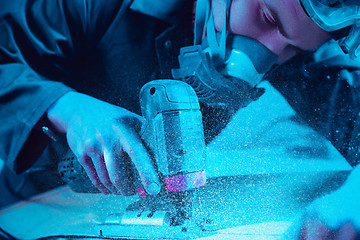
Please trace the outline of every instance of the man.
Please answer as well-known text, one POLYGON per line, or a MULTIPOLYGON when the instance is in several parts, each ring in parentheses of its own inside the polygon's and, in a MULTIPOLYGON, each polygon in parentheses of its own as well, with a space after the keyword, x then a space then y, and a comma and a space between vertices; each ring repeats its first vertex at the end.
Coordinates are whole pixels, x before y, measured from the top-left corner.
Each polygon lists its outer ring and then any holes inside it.
MULTIPOLYGON (((3 124, 0 128, 1 135, 0 156, 14 172, 21 173, 30 168, 40 155, 46 157, 43 150, 50 140, 41 131, 41 127, 45 126, 51 129, 58 135, 65 135, 69 146, 85 169, 93 184, 105 194, 116 194, 129 195, 134 194, 134 186, 127 176, 125 155, 128 155, 135 166, 148 193, 155 194, 160 190, 159 180, 148 153, 137 133, 142 120, 139 116, 138 92, 142 85, 152 79, 171 77, 170 70, 177 67, 176 58, 180 47, 190 45, 192 36, 191 19, 192 1, 170 1, 166 12, 161 4, 149 7, 136 1, 129 10, 129 2, 116 0, 103 2, 95 1, 69 1, 65 0, 53 1, 18 0, 1 4, 0 40, 1 84, 0 100, 2 105, 0 114, 3 124)), ((308 16, 299 2, 295 0, 257 1, 234 0, 230 3, 222 0, 212 0, 211 11, 206 13, 205 23, 210 24, 209 19, 213 19, 213 25, 216 32, 221 32, 225 25, 230 36, 243 36, 256 42, 257 48, 265 47, 274 60, 268 65, 284 63, 300 52, 313 51, 331 38, 331 34, 320 27, 308 16)), ((214 49, 215 38, 211 39, 210 29, 206 26, 206 30, 196 30, 195 42, 202 42, 203 37, 208 40, 211 57, 225 62, 221 53, 226 44, 214 49)), ((228 68, 224 68, 226 79, 233 77, 238 78, 228 68)), ((249 83, 245 78, 245 85, 249 85, 251 90, 257 83, 249 83)), ((275 82, 279 89, 285 89, 282 84, 275 82)), ((275 68, 273 75, 278 74, 280 70, 275 68)))

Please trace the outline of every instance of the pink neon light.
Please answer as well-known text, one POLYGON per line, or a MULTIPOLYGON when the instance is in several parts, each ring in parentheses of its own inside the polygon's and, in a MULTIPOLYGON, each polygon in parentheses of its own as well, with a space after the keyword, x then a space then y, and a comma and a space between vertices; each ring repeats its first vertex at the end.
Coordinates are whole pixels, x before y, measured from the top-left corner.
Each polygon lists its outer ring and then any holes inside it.
POLYGON ((167 192, 174 192, 193 189, 196 188, 203 186, 206 184, 206 176, 205 171, 201 171, 197 172, 189 173, 181 175, 176 175, 169 177, 165 177, 165 183, 167 192))
POLYGON ((144 189, 142 188, 137 188, 137 191, 141 197, 146 198, 146 193, 144 189))

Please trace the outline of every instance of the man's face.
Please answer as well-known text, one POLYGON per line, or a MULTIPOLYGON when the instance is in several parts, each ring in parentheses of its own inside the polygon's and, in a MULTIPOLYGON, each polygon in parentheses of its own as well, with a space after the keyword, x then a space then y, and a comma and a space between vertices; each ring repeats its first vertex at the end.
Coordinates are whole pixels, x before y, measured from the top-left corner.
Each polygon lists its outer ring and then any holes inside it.
MULTIPOLYGON (((256 39, 274 53, 279 56, 279 63, 286 61, 293 56, 300 50, 314 50, 326 41, 330 39, 330 34, 319 27, 306 14, 297 0, 233 0, 231 5, 230 16, 229 33, 247 36, 256 39)), ((221 31, 225 9, 225 0, 212 0, 215 25, 217 31, 221 31)))

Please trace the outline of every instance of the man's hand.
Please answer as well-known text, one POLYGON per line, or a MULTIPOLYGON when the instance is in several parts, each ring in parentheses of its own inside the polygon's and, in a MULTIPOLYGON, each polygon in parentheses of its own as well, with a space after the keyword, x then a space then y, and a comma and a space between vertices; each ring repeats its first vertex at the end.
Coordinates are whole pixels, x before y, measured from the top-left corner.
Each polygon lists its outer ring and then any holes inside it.
POLYGON ((360 238, 359 232, 360 228, 360 165, 353 170, 344 184, 340 189, 316 200, 308 206, 300 222, 298 223, 296 231, 297 239, 315 240, 319 239, 334 239, 338 240, 343 239, 356 239, 360 238))
POLYGON ((75 92, 69 92, 52 105, 48 111, 47 117, 59 132, 65 133, 70 148, 84 168, 94 185, 102 192, 106 194, 112 193, 116 194, 131 195, 135 193, 134 183, 129 177, 127 173, 128 164, 125 158, 129 157, 139 173, 142 183, 149 194, 157 194, 160 190, 160 183, 151 159, 138 134, 142 121, 141 117, 120 107, 107 103, 86 95, 75 92))

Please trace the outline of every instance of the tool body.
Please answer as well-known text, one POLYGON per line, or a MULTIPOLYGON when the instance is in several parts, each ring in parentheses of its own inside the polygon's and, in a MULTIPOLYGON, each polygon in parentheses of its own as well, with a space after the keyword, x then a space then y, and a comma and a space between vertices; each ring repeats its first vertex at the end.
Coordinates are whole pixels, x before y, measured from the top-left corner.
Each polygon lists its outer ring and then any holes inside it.
POLYGON ((202 234, 201 227, 201 217, 194 217, 195 215, 200 216, 201 210, 197 204, 198 197, 196 189, 206 184, 205 144, 201 113, 196 93, 191 86, 181 81, 171 80, 157 80, 148 83, 142 87, 139 95, 142 114, 145 120, 140 133, 141 137, 152 154, 162 185, 161 192, 156 195, 147 195, 143 189, 138 189, 141 196, 140 200, 130 205, 124 213, 109 216, 103 223, 97 226, 97 230, 102 236, 132 238, 139 237, 139 232, 144 233, 143 238, 187 238, 202 234))
POLYGON ((206 180, 205 171, 205 145, 201 114, 198 100, 195 92, 189 85, 181 81, 171 80, 157 80, 144 85, 140 92, 140 102, 142 113, 145 119, 145 123, 141 131, 141 136, 153 153, 159 173, 163 175, 167 192, 174 192, 193 189, 205 185, 206 180))

